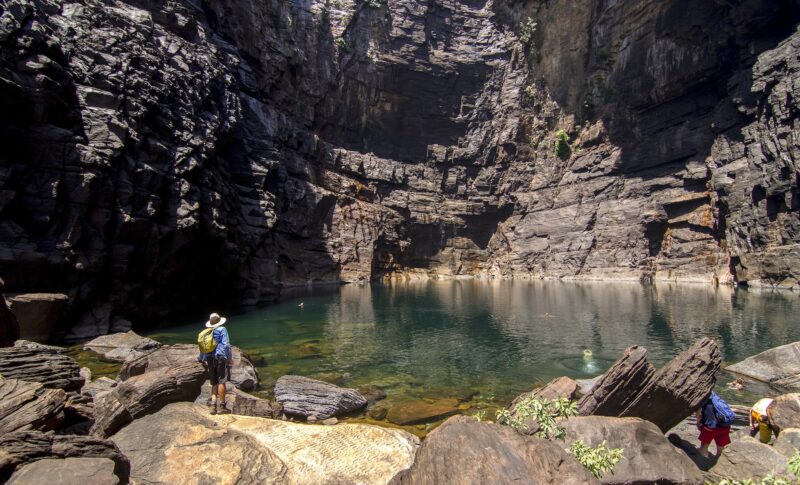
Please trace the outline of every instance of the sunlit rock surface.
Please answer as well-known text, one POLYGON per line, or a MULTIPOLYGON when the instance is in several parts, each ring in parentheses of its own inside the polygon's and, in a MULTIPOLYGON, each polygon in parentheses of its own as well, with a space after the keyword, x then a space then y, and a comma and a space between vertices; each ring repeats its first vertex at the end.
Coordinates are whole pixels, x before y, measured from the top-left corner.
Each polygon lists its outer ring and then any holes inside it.
POLYGON ((0 265, 8 292, 61 292, 70 297, 61 334, 76 339, 122 330, 123 319, 144 322, 218 303, 256 303, 275 298, 282 285, 321 281, 359 281, 377 277, 488 276, 716 282, 797 288, 800 273, 796 101, 799 97, 797 13, 788 3, 765 0, 734 3, 639 0, 605 2, 470 0, 355 2, 206 1, 199 7, 195 2, 9 0, 0 7, 0 144, 0 265), (529 43, 518 39, 519 24, 528 18, 538 23, 529 43), (559 129, 569 140, 560 157, 554 150, 559 129))
POLYGON ((111 438, 131 462, 131 477, 133 481, 149 483, 205 483, 210 480, 223 484, 243 483, 322 484, 361 483, 377 484, 386 483, 397 473, 411 466, 419 442, 417 438, 404 431, 365 425, 318 426, 234 415, 211 416, 203 405, 184 403, 170 404, 158 413, 136 420, 111 438))

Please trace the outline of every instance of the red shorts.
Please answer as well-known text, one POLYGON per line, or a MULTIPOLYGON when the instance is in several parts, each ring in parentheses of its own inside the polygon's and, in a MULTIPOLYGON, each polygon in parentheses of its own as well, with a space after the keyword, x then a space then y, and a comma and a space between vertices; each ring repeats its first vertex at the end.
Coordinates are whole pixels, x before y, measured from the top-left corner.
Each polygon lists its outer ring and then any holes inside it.
POLYGON ((717 447, 724 447, 731 443, 730 434, 730 426, 714 428, 703 426, 700 429, 699 442, 703 445, 709 444, 713 439, 717 447))

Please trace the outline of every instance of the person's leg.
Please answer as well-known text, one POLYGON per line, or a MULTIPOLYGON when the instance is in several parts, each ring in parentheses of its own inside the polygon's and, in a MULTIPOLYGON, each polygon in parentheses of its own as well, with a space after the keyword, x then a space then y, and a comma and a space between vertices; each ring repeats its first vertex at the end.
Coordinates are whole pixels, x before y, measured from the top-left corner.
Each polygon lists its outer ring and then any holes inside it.
POLYGON ((700 433, 698 438, 701 446, 696 450, 698 450, 698 454, 704 458, 709 458, 709 446, 714 437, 713 430, 704 426, 700 427, 700 433))
POLYGON ((229 377, 227 363, 224 359, 217 360, 217 370, 216 368, 217 376, 217 414, 226 414, 231 412, 227 407, 226 396, 226 391, 225 387, 229 377))
POLYGON ((718 457, 722 454, 722 450, 729 444, 731 443, 730 434, 730 427, 726 427, 722 428, 717 428, 714 439, 716 446, 716 457, 718 457))

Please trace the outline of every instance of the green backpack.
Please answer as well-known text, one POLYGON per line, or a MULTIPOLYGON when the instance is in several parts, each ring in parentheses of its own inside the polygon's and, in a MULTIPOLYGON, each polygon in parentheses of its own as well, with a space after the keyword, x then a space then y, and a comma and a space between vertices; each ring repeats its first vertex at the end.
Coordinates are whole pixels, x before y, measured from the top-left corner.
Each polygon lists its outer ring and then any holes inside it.
POLYGON ((199 351, 204 354, 208 354, 214 352, 217 345, 216 341, 213 338, 213 328, 208 328, 201 331, 198 335, 197 341, 198 343, 199 351))

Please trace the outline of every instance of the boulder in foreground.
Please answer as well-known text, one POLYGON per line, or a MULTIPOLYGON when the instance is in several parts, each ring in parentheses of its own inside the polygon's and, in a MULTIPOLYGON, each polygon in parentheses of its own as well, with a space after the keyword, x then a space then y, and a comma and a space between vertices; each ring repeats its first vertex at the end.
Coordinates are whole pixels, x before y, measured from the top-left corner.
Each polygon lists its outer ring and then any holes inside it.
POLYGON ((59 485, 116 485, 122 483, 114 473, 114 462, 106 458, 68 458, 62 459, 46 458, 23 466, 13 474, 6 485, 31 485, 36 484, 59 485))
POLYGON ((131 378, 115 387, 110 391, 98 396, 95 405, 95 422, 90 432, 93 436, 106 438, 133 420, 157 411, 168 404, 183 401, 194 401, 200 393, 201 386, 206 379, 206 371, 199 362, 185 363, 169 369, 150 372, 131 378))
POLYGON ((727 367, 726 370, 758 380, 785 387, 796 389, 800 389, 800 341, 770 349, 748 358, 736 364, 727 367))
POLYGON ((112 334, 98 337, 89 342, 84 345, 84 350, 88 350, 102 355, 105 359, 118 362, 125 362, 139 358, 155 350, 161 346, 158 342, 149 338, 141 336, 132 331, 112 334))
POLYGON ((663 367, 646 383, 633 401, 623 410, 622 417, 638 417, 653 422, 664 432, 668 431, 701 405, 708 397, 713 389, 716 381, 716 376, 721 364, 721 355, 716 341, 706 338, 702 338, 663 367))
POLYGON ((470 417, 456 416, 449 419, 428 435, 419 450, 413 466, 397 475, 392 481, 392 485, 453 484, 491 484, 495 485, 516 483, 525 484, 589 484, 598 482, 574 457, 564 450, 564 444, 520 435, 510 428, 491 423, 479 422, 470 417))
POLYGON ((702 483, 702 473, 687 455, 671 444, 657 426, 650 422, 635 418, 619 418, 600 416, 580 416, 567 419, 559 423, 566 431, 565 444, 570 445, 578 439, 590 447, 596 447, 605 441, 608 448, 623 448, 623 456, 615 468, 613 474, 608 473, 601 478, 601 482, 607 484, 654 483, 665 484, 679 484, 702 483))
POLYGON ((769 475, 782 476, 787 476, 787 458, 782 455, 771 446, 762 443, 756 439, 749 436, 744 436, 723 449, 722 453, 716 464, 711 469, 709 474, 716 479, 733 478, 743 481, 749 479, 759 481, 769 475))
POLYGON ((320 426, 233 415, 210 415, 205 406, 189 403, 174 403, 158 412, 135 421, 111 438, 131 461, 133 480, 140 483, 188 483, 195 477, 201 477, 209 483, 231 484, 235 483, 328 484, 386 484, 392 476, 411 465, 419 442, 417 438, 405 431, 358 424, 345 424, 334 426, 320 426))
POLYGON ((283 405, 284 411, 287 415, 306 417, 313 416, 319 419, 323 419, 353 412, 366 406, 367 401, 356 389, 342 388, 325 382, 294 375, 287 375, 278 379, 275 385, 275 399, 283 405))
POLYGON ((775 399, 769 409, 769 413, 771 418, 772 427, 779 433, 784 429, 793 428, 800 428, 800 393, 791 393, 779 396, 775 399))
MULTIPOLYGON (((121 483, 128 483, 130 472, 130 465, 128 460, 111 441, 102 440, 86 436, 66 435, 57 435, 35 431, 26 431, 0 435, 0 478, 0 482, 4 481, 16 471, 26 465, 43 459, 52 458, 62 459, 67 458, 102 458, 111 460, 113 464, 113 471, 121 483)), ((54 483, 51 476, 48 481, 38 483, 54 483)), ((92 482, 76 482, 87 484, 92 482)))

